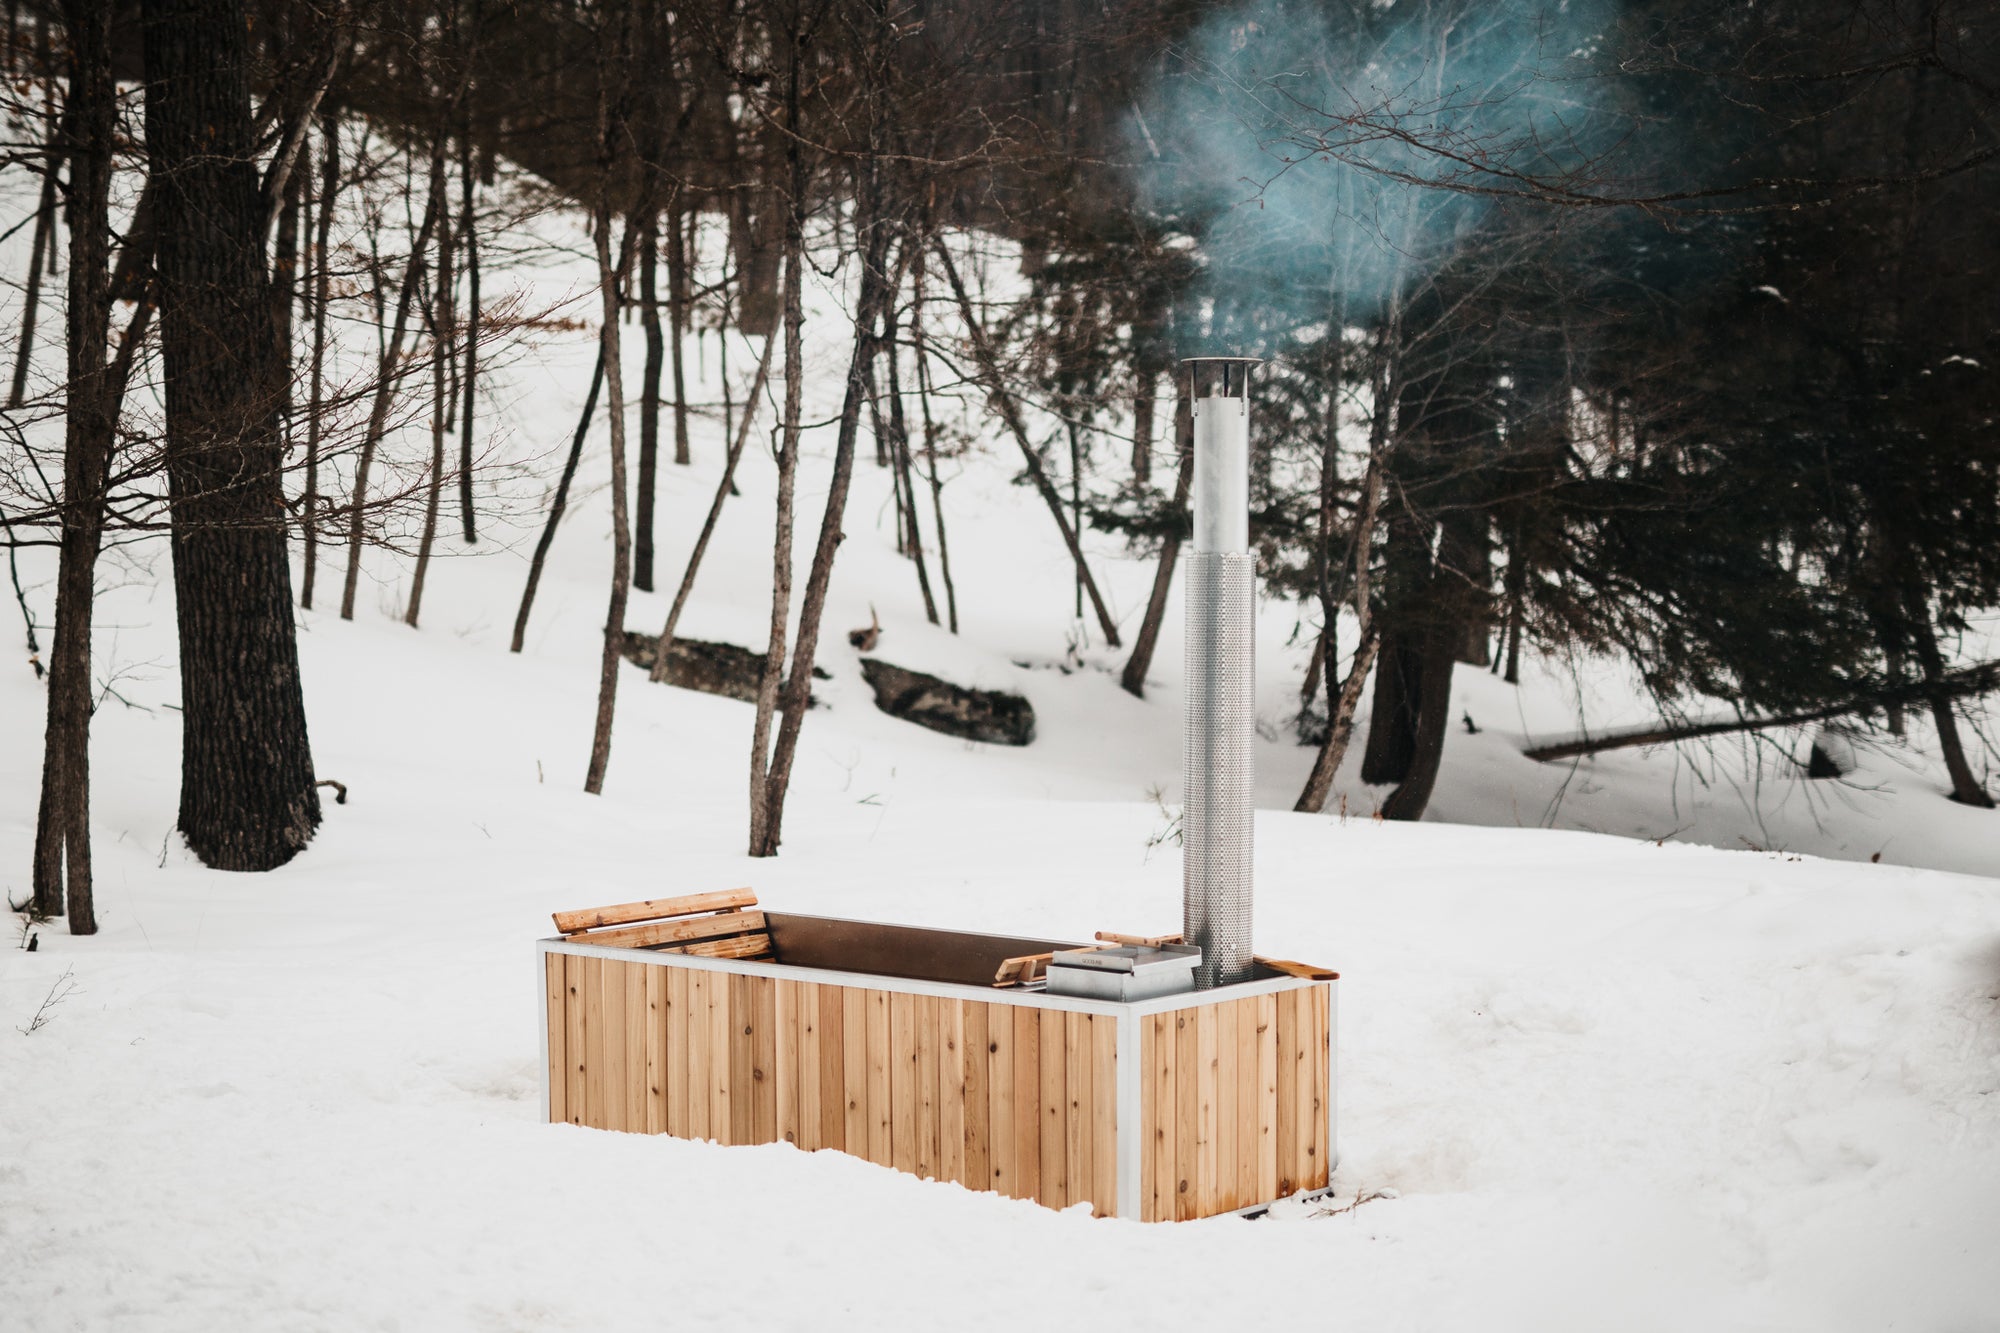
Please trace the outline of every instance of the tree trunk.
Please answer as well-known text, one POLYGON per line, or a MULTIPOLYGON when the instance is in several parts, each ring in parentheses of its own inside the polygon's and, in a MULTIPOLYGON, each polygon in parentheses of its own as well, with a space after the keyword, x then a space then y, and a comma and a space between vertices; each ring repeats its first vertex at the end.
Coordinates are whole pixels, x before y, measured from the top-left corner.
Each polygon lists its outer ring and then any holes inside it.
POLYGON ((1157 375, 1151 371, 1143 371, 1138 374, 1134 397, 1132 471, 1134 485, 1143 488, 1150 484, 1151 457, 1157 387, 1157 375))
MULTIPOLYGON (((757 695, 750 773, 749 855, 764 856, 775 846, 773 785, 770 776, 770 731, 785 670, 792 577, 793 526, 803 370, 801 266, 808 177, 799 140, 801 61, 796 32, 786 44, 789 67, 786 89, 788 198, 784 218, 781 301, 786 385, 780 440, 774 529, 772 600, 766 655, 757 695)), ((751 313, 750 291, 745 291, 745 316, 751 313)))
POLYGON ((48 708, 42 788, 32 875, 36 911, 50 917, 67 911, 72 934, 95 934, 89 815, 90 638, 94 595, 94 565, 100 549, 107 479, 117 411, 108 400, 106 349, 110 323, 109 196, 116 124, 116 90, 110 61, 110 10, 89 0, 68 0, 65 17, 69 40, 69 84, 63 136, 71 173, 65 208, 70 241, 67 312, 67 389, 64 480, 55 631, 48 673, 48 708))
POLYGON ((1905 609, 1911 632, 1911 639, 1926 686, 1931 687, 1928 700, 1952 787, 1951 800, 1979 808, 1993 808, 1995 804, 1972 769, 1958 730, 1953 694, 1943 688, 1945 669, 1932 624, 1928 600, 1915 586, 1905 586, 1905 609))
POLYGON ((1381 813, 1384 820, 1419 821, 1428 805, 1441 764, 1442 749, 1449 722, 1449 702, 1456 655, 1454 625, 1447 624, 1437 627, 1424 645, 1417 674, 1415 697, 1416 724, 1409 762, 1401 782, 1384 803, 1381 813))
POLYGON ((156 228, 167 419, 166 448, 182 684, 182 790, 178 824, 192 851, 213 869, 264 870, 286 863, 302 849, 320 823, 292 619, 281 484, 282 458, 275 410, 286 367, 269 337, 268 296, 245 67, 246 22, 241 0, 147 0, 143 7, 146 144, 151 178, 157 183, 156 228))
POLYGON ((1076 568, 1077 575, 1094 608, 1108 647, 1122 647, 1115 621, 1104 602, 1082 552, 1079 534, 1071 527, 1062 500, 1032 444, 1014 399, 1007 389, 996 356, 985 335, 967 291, 942 241, 934 239, 933 248, 940 260, 959 307, 978 364, 1003 417, 1024 456, 1029 474, 1057 523, 1076 568))
POLYGON ((54 229, 56 180, 61 168, 61 153, 58 146, 60 135, 46 154, 43 177, 32 238, 19 344, 7 406, 9 410, 18 408, 23 404, 31 361, 43 277, 44 259, 54 229))
MULTIPOLYGON (((1381 495, 1381 453, 1374 451, 1363 474, 1361 502, 1349 547, 1351 564, 1350 582, 1360 633, 1353 662, 1337 696, 1331 689, 1334 661, 1331 656, 1322 664, 1329 691, 1328 732, 1294 810, 1317 813, 1325 809, 1333 783, 1348 748, 1359 700, 1381 642, 1380 627, 1373 612, 1369 574, 1381 495)), ((1331 633, 1322 636, 1324 645, 1333 645, 1331 633)))
POLYGON ((783 688, 782 712, 767 785, 767 805, 763 842, 751 849, 754 856, 775 856, 781 843, 783 810, 799 734, 807 708, 821 618, 838 544, 843 540, 842 523, 851 478, 861 410, 866 394, 866 369, 876 350, 875 328, 900 278, 886 274, 887 240, 873 162, 866 164, 855 216, 856 231, 866 238, 855 322, 855 340, 836 440, 836 451, 827 502, 801 607, 797 643, 783 688))
POLYGON ((603 335, 601 331, 597 359, 577 427, 553 497, 549 514, 533 555, 510 642, 510 652, 519 653, 523 649, 525 633, 547 555, 566 508, 567 499, 603 382, 606 364, 603 335))
POLYGON ((917 515, 912 457, 900 383, 899 352, 894 330, 892 300, 888 316, 887 363, 892 445, 896 452, 896 464, 909 518, 911 553, 927 618, 929 624, 938 625, 940 620, 930 580, 927 559, 917 515))
MULTIPOLYGON (((463 541, 469 545, 477 542, 473 481, 473 452, 481 314, 481 280, 474 162, 472 96, 469 87, 464 121, 459 138, 461 187, 460 222, 463 230, 468 300, 461 387, 463 400, 460 428, 458 483, 463 541)), ((468 68, 476 61, 480 0, 470 0, 465 38, 468 68)))
MULTIPOLYGON (((1143 698, 1146 676, 1156 649, 1182 540, 1177 526, 1163 540, 1151 595, 1130 656, 1121 676, 1121 687, 1136 697, 1143 698)), ((1174 426, 1179 461, 1174 500, 1177 521, 1187 521, 1193 462, 1191 406, 1184 387, 1177 395, 1174 426)))
POLYGON ((640 395, 640 436, 637 466, 634 584, 641 591, 654 591, 654 537, 659 431, 659 400, 665 351, 657 289, 659 230, 657 214, 633 221, 639 228, 640 312, 645 344, 645 358, 640 395))
POLYGON ((315 585, 321 501, 319 487, 321 420, 324 409, 324 369, 331 290, 331 231, 340 185, 339 112, 331 106, 324 112, 322 173, 316 203, 316 237, 312 247, 313 279, 312 309, 313 327, 306 432, 306 472, 303 503, 303 533, 304 566, 300 606, 311 610, 315 585))
POLYGON ((456 344, 453 256, 453 227, 445 197, 447 182, 444 156, 436 153, 430 188, 438 199, 437 262, 430 322, 432 338, 432 448, 423 525, 404 622, 411 628, 418 628, 421 605, 437 532, 446 463, 447 409, 451 399, 447 387, 446 357, 456 344))
POLYGON ((764 351, 712 502, 689 559, 660 635, 650 679, 657 683, 667 680, 670 653, 679 620, 694 583, 723 506, 733 489, 733 476, 750 435, 755 405, 766 385, 777 338, 767 338, 764 351))
POLYGON ((622 655, 625 611, 630 587, 631 540, 626 504, 626 469, 622 387, 620 363, 619 270, 612 259, 609 240, 612 219, 608 204, 599 208, 596 242, 604 316, 604 375, 609 430, 613 543, 612 581, 600 669, 599 694, 585 792, 600 795, 608 765, 619 665, 622 655))
POLYGON ((668 211, 670 226, 668 259, 671 342, 669 349, 674 397, 675 464, 685 466, 691 462, 688 428, 688 409, 685 384, 683 346, 688 325, 691 256, 686 240, 683 215, 678 203, 680 196, 676 189, 676 206, 668 211))

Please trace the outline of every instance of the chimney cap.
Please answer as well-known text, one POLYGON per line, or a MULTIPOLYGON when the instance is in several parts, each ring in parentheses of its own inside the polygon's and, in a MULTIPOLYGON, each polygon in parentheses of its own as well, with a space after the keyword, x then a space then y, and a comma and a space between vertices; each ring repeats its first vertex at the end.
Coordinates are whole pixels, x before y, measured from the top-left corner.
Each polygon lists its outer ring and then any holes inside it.
POLYGON ((1189 377, 1190 397, 1225 397, 1248 398, 1249 373, 1252 367, 1263 364, 1264 359, 1259 357, 1211 355, 1183 358, 1181 362, 1189 377))

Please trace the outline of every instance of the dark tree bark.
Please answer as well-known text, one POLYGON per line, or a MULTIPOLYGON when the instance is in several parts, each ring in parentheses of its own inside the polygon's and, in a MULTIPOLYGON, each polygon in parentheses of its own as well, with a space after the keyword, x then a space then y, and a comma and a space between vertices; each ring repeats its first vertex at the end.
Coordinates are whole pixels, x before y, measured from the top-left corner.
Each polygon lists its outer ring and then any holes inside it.
POLYGON ((1133 481, 1136 486, 1143 487, 1150 485, 1152 440, 1154 434, 1155 396, 1157 392, 1157 377, 1152 371, 1141 371, 1137 377, 1134 400, 1132 468, 1133 481))
POLYGON ((1929 600, 1916 585, 1906 585, 1905 606, 1912 644, 1928 693, 1927 697, 1952 786, 1951 800, 1979 808, 1994 808, 1994 803, 1973 771, 1958 730, 1954 697, 1944 686, 1946 671, 1931 619, 1929 600))
POLYGON ((552 499, 551 508, 533 555, 510 642, 510 652, 522 652, 526 629, 547 555, 566 509, 568 494, 577 469, 590 422, 594 414, 605 373, 605 355, 603 337, 600 332, 598 356, 576 430, 552 499))
MULTIPOLYGON (((1147 607, 1121 678, 1121 686, 1136 697, 1143 698, 1146 677, 1155 653, 1182 541, 1181 531, 1177 528, 1163 539, 1155 579, 1147 607)), ((1175 512, 1184 522, 1191 518, 1188 508, 1191 488, 1193 455, 1191 408, 1184 385, 1177 395, 1174 423, 1178 466, 1174 500, 1175 512)))
POLYGON ((688 408, 685 384, 683 346, 689 322, 691 254, 685 232, 689 216, 678 204, 680 193, 675 191, 676 206, 668 210, 668 250, 669 306, 671 333, 669 348, 674 398, 675 464, 685 466, 691 462, 688 426, 688 408))
POLYGON ((437 228, 437 263, 430 320, 432 340, 432 446, 424 519, 404 623, 415 629, 419 623, 420 609, 437 532, 446 463, 447 410, 451 400, 447 384, 447 353, 456 346, 454 283, 453 228, 444 199, 447 183, 444 154, 435 154, 430 187, 440 200, 437 228))
MULTIPOLYGON (((459 447, 458 484, 463 542, 469 545, 477 542, 473 481, 474 426, 476 413, 479 341, 481 334, 481 279, 472 130, 475 87, 469 84, 465 101, 465 115, 459 138, 461 191, 460 210, 467 288, 467 317, 461 385, 463 398, 459 447)), ((470 69, 477 59, 481 0, 468 0, 464 22, 465 59, 470 69)))
MULTIPOLYGON (((1352 598, 1361 632, 1347 677, 1336 695, 1332 688, 1334 660, 1323 662, 1329 697, 1328 732, 1294 810, 1302 812, 1323 812, 1348 747, 1361 694, 1380 645, 1380 628, 1373 611, 1370 573, 1381 492, 1381 454, 1373 452, 1363 477, 1361 503, 1350 546, 1352 598)), ((1323 652, 1333 650, 1334 636, 1329 630, 1321 635, 1323 652)))
POLYGON ((9 409, 19 408, 23 403, 32 356, 44 268, 44 258, 52 241, 56 211, 56 180, 61 169, 60 130, 44 159, 42 184, 32 237, 19 343, 7 405, 9 409))
POLYGON ((645 344, 645 358, 640 396, 640 436, 637 466, 637 490, 634 539, 634 586, 643 591, 653 591, 655 551, 654 536, 660 413, 660 391, 665 352, 657 288, 659 230, 657 214, 632 221, 639 229, 640 312, 645 344))
POLYGON ((73 934, 95 934, 89 817, 90 638, 94 595, 94 568, 100 545, 117 407, 109 400, 106 350, 110 323, 109 190, 114 151, 116 92, 110 59, 110 11, 91 0, 69 0, 64 17, 69 39, 69 85, 62 138, 71 173, 65 208, 69 239, 65 461, 55 632, 48 672, 48 708, 43 776, 32 877, 36 911, 49 917, 67 912, 73 934))
POLYGON ((783 809, 800 729, 808 706, 811 677, 824 602, 838 545, 844 538, 842 523, 851 480, 862 405, 866 396, 866 369, 876 352, 876 327, 900 278, 887 274, 887 227, 881 213, 880 187, 873 162, 865 164, 855 215, 856 230, 863 233, 863 260, 855 323, 855 342, 838 429, 832 479, 808 581, 801 603, 798 635, 780 706, 782 712, 770 767, 763 843, 752 846, 752 856, 775 856, 781 843, 783 809))
POLYGON ((1369 731, 1360 772, 1363 783, 1400 783, 1407 779, 1416 750, 1421 682, 1428 643, 1423 622, 1431 574, 1428 544, 1418 520, 1399 508, 1388 519, 1384 579, 1385 604, 1369 731))
POLYGON ((1401 781, 1380 810, 1384 819, 1410 821, 1421 820, 1440 770, 1443 745, 1449 722, 1449 699, 1456 658, 1457 627, 1449 624, 1435 626, 1418 660, 1414 696, 1416 718, 1409 762, 1401 781))
POLYGON ((316 203, 315 238, 312 246, 313 286, 311 302, 313 324, 306 427, 306 468, 303 501, 303 570, 300 601, 303 609, 312 609, 315 588, 321 502, 319 491, 320 445, 324 404, 324 370, 331 288, 331 230, 340 187, 339 109, 328 107, 322 118, 322 170, 316 203))
POLYGON ((931 496, 939 559, 940 580, 945 594, 948 628, 954 635, 960 631, 954 584, 950 569, 948 540, 942 501, 942 480, 939 470, 936 444, 938 428, 930 409, 930 384, 926 348, 921 326, 922 295, 921 290, 923 253, 920 248, 916 261, 918 268, 918 295, 913 310, 913 340, 915 345, 920 410, 923 420, 927 480, 931 496))
MULTIPOLYGON (((765 660, 757 694, 749 779, 749 855, 769 855, 776 845, 770 735, 787 658, 796 478, 802 406, 802 258, 809 172, 801 144, 802 59, 801 34, 796 29, 781 34, 787 70, 784 97, 787 134, 783 137, 788 189, 783 215, 781 313, 786 384, 777 461, 778 473, 774 520, 772 601, 765 660)), ((744 293, 745 328, 753 312, 753 287, 746 285, 744 293)))
POLYGON ((320 822, 292 618, 276 409, 287 367, 269 338, 269 300, 245 67, 246 17, 240 0, 146 0, 143 9, 146 145, 156 199, 157 267, 166 380, 167 460, 182 683, 183 762, 179 826, 192 851, 211 868, 266 871, 287 862, 305 846, 320 822))

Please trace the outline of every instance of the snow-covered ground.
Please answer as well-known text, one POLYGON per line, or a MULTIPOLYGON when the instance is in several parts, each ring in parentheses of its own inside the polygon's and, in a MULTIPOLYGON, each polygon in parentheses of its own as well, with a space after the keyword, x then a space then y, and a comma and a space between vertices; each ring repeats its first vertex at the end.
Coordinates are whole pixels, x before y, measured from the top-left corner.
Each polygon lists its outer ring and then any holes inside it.
MULTIPOLYGON (((121 550, 104 567, 97 670, 114 681, 93 734, 99 934, 0 955, 0 1328, 183 1329, 1019 1328, 1077 1316, 1120 1327, 1207 1328, 1250 1320, 1319 1329, 1980 1329, 2000 1326, 2000 893, 1999 823, 1948 802, 1924 742, 1868 750, 1847 784, 1804 783, 1769 754, 1726 745, 1700 760, 1635 750, 1556 767, 1522 759, 1522 740, 1640 720, 1646 710, 1611 664, 1536 662, 1519 689, 1464 667, 1453 704, 1482 729, 1452 735, 1430 822, 1398 827, 1368 818, 1380 796, 1343 774, 1347 818, 1289 813, 1311 758, 1288 734, 1306 647, 1285 605, 1263 614, 1257 937, 1262 950, 1340 968, 1340 1193, 1394 1192, 1343 1212, 1292 1204, 1264 1220, 1150 1226, 1058 1213, 791 1147, 729 1148, 541 1123, 533 944, 556 909, 745 883, 776 907, 1045 935, 1178 927, 1178 853, 1160 842, 1178 786, 1180 641, 1174 609, 1144 702, 1116 688, 1117 654, 1076 640, 1065 562, 1036 498, 1005 483, 1015 464, 999 446, 956 464, 945 494, 964 634, 925 625, 909 566, 894 554, 888 476, 862 461, 827 615, 825 702, 806 722, 779 859, 744 858, 749 706, 623 677, 607 793, 582 795, 610 550, 601 450, 555 550, 523 656, 505 650, 549 459, 483 483, 516 499, 520 522, 434 568, 420 631, 399 623, 408 562, 370 551, 357 620, 307 612, 300 636, 316 767, 351 790, 298 861, 268 876, 208 873, 172 837, 179 757, 170 569, 157 543, 121 550), (874 607, 888 660, 1031 697, 1040 738, 1020 751, 958 743, 878 714, 844 638, 874 607)), ((681 632, 759 646, 767 611, 772 463, 760 443, 747 459, 681 632)), ((500 454, 519 463, 561 448, 583 395, 592 348, 582 333, 518 354, 503 387, 500 454)), ((25 895, 44 695, 18 665, 0 674, 0 884, 25 895)), ((720 426, 700 423, 692 468, 662 468, 661 581, 670 589, 720 469, 720 426)), ((1135 623, 1153 571, 1099 540, 1092 555, 1123 623, 1135 623)), ((823 502, 830 430, 812 436, 800 498, 802 563, 823 502)), ((808 416, 837 392, 838 318, 822 307, 808 416)), ((53 567, 29 552, 22 575, 46 624, 53 567)), ((667 598, 639 594, 627 623, 656 631, 667 598)))

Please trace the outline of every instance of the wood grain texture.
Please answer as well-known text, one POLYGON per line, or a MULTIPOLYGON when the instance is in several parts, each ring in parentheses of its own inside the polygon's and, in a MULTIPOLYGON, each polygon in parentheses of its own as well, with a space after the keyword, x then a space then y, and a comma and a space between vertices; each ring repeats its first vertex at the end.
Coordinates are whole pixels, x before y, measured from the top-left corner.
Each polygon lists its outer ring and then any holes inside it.
POLYGON ((691 1137, 689 1114, 689 1039, 689 970, 680 968, 661 968, 667 979, 667 1012, 666 1035, 669 1050, 667 1062, 667 1133, 683 1137, 691 1137))
POLYGON ((548 1123, 564 1123, 567 1119, 567 1095, 568 1077, 565 1040, 567 1029, 567 994, 565 978, 565 956, 548 952, 544 955, 545 1015, 547 1050, 548 1102, 545 1108, 548 1123))
POLYGON ((1040 1021, 1037 1009, 1014 1005, 1010 1010, 1014 1033, 1014 1118, 1016 1174, 1016 1197, 1039 1200, 1041 1180, 1041 1113, 1042 1090, 1040 1052, 1040 1021))
POLYGON ((966 1102, 969 1094, 966 1058, 965 1002, 957 999, 939 999, 940 1043, 938 1054, 939 1075, 937 1101, 938 1123, 938 1178, 983 1190, 985 1181, 968 1177, 966 1167, 966 1102))
POLYGON ((1277 1009, 1275 996, 1264 996, 1254 999, 1256 1032, 1256 1066, 1255 1081, 1258 1140, 1256 1148, 1256 1196, 1260 1201, 1277 1198, 1279 1181, 1277 1123, 1278 1088, 1277 1079, 1277 1009))
POLYGON ((992 1189, 1004 1195, 1020 1197, 1018 1157, 1019 1145, 1015 1127, 1017 1116, 1017 1096, 1015 1086, 1015 1026, 1012 1006, 982 1005, 987 1021, 988 1141, 992 1189))
POLYGON ((914 1030, 916 1043, 915 1174, 927 1178, 942 1178, 939 1159, 940 1054, 944 1037, 942 1011, 944 1002, 933 996, 917 996, 915 1000, 914 1030))
POLYGON ((867 1130, 867 1159, 882 1165, 891 1165, 893 1157, 892 1119, 893 1112, 891 1028, 889 991, 867 990, 866 1043, 869 1114, 867 1130))
POLYGON ((859 1157, 868 1157, 870 1115, 867 1037, 869 992, 864 988, 848 987, 843 989, 843 1114, 842 1145, 845 1151, 859 1157))
MULTIPOLYGON (((557 930, 566 935, 596 928, 704 912, 711 912, 755 906, 757 902, 754 892, 747 888, 639 901, 603 907, 552 913, 557 930)), ((581 942, 597 943, 599 939, 593 938, 581 942)))
POLYGON ((960 1001, 963 1026, 966 1092, 964 1100, 964 1183, 975 1191, 996 1189, 991 1153, 991 1097, 989 1041, 989 1016, 992 1006, 980 1001, 960 1001))
MULTIPOLYGON (((1119 1155, 1118 1150, 1118 1046, 1117 1019, 1106 1015, 1089 1016, 1092 1050, 1089 1062, 1092 1073, 1090 1176, 1089 1197, 1098 1216, 1117 1216, 1119 1155)), ((1126 1133, 1139 1134, 1139 1125, 1125 1126, 1126 1133)))
POLYGON ((1186 1221, 1198 1216, 1200 1159, 1202 1147, 1200 1120, 1201 1080, 1197 1010, 1183 1009, 1174 1013, 1176 1080, 1176 1146, 1173 1218, 1186 1221))
POLYGON ((551 954, 544 958, 550 1120, 603 1128, 713 1138, 726 1143, 792 1142, 803 1148, 835 1147, 905 1171, 1062 1207, 1086 1201, 1099 1216, 1117 1212, 1120 1132, 1138 1136, 1140 1217, 1167 1221, 1225 1213, 1328 1184, 1332 1151, 1326 1132, 1331 1058, 1331 984, 1321 982, 1260 996, 1195 1003, 1138 1019, 1139 1124, 1118 1124, 1118 1019, 1024 1003, 926 995, 617 959, 551 954))
POLYGON ((669 1052, 666 1037, 667 1016, 668 969, 655 967, 638 968, 644 1001, 643 1055, 646 1095, 645 1132, 652 1134, 665 1133, 667 1128, 668 1060, 669 1052))
POLYGON ((889 997, 890 1095, 889 1133, 890 1137, 890 1163, 896 1170, 915 1174, 917 1161, 916 1120, 918 1067, 915 1003, 917 997, 904 993, 891 993, 889 997))
POLYGON ((614 947, 643 948, 664 945, 672 945, 763 931, 766 923, 762 912, 727 912, 714 915, 673 920, 598 932, 575 939, 574 943, 614 947))
POLYGON ((1175 1109, 1178 1103, 1174 1014, 1153 1015, 1147 1040, 1147 1096, 1142 1121, 1148 1137, 1146 1194, 1149 1204, 1146 1220, 1167 1221, 1174 1218, 1176 1142, 1175 1109))
POLYGON ((803 1036, 801 1021, 801 983, 786 978, 776 981, 775 1061, 777 1140, 798 1145, 800 1138, 800 1073, 803 1036))

